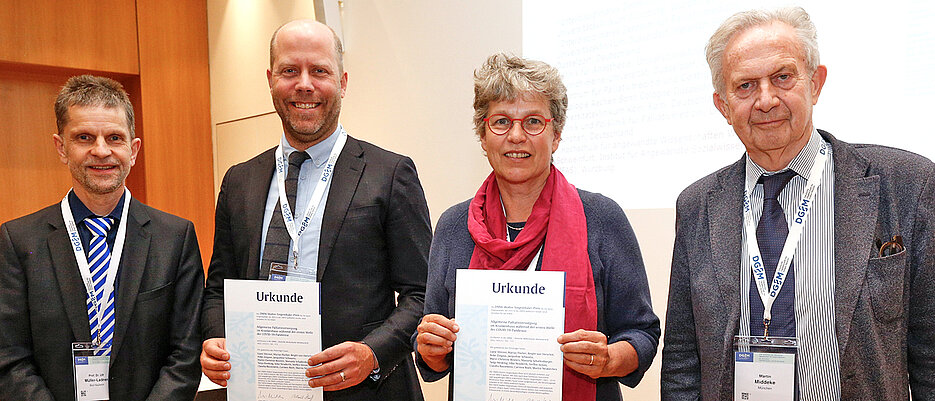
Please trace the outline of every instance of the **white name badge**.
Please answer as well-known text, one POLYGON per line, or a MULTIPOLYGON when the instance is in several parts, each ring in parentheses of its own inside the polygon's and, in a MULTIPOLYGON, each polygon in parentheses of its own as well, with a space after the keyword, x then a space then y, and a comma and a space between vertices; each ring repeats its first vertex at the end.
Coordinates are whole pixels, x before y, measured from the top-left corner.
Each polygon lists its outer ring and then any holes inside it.
POLYGON ((790 401, 795 399, 795 382, 797 339, 784 337, 759 337, 735 336, 734 345, 735 369, 735 380, 734 401, 750 400, 763 401, 790 401))
POLYGON ((75 397, 76 401, 92 401, 109 400, 109 368, 110 356, 102 355, 109 346, 95 345, 89 342, 77 342, 72 344, 73 370, 76 390, 75 397))
POLYGON ((270 272, 268 281, 289 281, 312 282, 317 282, 317 276, 308 273, 313 270, 309 267, 301 265, 291 265, 275 262, 270 263, 270 272))

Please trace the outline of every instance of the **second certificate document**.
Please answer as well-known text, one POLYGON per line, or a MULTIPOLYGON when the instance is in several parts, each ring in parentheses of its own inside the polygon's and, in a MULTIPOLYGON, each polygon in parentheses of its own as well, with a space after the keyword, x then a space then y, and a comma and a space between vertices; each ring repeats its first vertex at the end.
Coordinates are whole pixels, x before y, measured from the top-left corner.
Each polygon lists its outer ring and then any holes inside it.
POLYGON ((459 401, 518 400, 561 400, 563 361, 558 338, 564 331, 564 300, 565 272, 536 272, 462 269, 457 271, 456 284, 457 289, 455 318, 460 328, 454 350, 454 400, 459 401))

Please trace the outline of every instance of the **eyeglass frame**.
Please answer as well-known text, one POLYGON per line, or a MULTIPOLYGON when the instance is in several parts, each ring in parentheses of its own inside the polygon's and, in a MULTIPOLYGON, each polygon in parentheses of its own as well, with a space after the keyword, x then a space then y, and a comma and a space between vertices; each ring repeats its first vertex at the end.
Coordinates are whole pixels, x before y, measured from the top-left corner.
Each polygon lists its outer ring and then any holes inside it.
MULTIPOLYGON (((890 256, 903 251, 905 248, 903 241, 902 235, 894 235, 893 240, 883 243, 879 247, 879 257, 883 257, 890 256)), ((881 240, 877 240, 878 244, 881 240)))
POLYGON ((543 133, 547 127, 553 120, 552 118, 546 118, 540 114, 529 114, 520 119, 511 118, 509 115, 498 113, 483 119, 487 128, 495 135, 502 136, 507 134, 518 121, 522 130, 522 131, 531 136, 537 136, 543 133), (510 120, 511 123, 509 128, 502 133, 497 133, 490 125, 490 119, 497 116, 502 116, 510 120), (536 133, 529 133, 524 126, 523 122, 530 117, 537 117, 544 121, 543 128, 542 130, 536 133))

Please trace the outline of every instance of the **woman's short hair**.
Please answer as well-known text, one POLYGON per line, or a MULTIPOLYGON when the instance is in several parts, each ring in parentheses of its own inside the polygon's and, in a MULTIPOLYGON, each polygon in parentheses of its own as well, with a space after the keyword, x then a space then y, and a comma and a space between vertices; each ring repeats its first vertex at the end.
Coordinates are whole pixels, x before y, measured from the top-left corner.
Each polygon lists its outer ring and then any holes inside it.
POLYGON ((529 99, 540 96, 544 97, 549 104, 554 132, 561 133, 565 122, 568 100, 566 88, 557 69, 543 62, 526 59, 503 53, 496 53, 489 57, 483 65, 474 72, 474 118, 475 130, 478 137, 483 137, 485 130, 485 123, 490 103, 494 101, 512 101, 518 99, 529 99))

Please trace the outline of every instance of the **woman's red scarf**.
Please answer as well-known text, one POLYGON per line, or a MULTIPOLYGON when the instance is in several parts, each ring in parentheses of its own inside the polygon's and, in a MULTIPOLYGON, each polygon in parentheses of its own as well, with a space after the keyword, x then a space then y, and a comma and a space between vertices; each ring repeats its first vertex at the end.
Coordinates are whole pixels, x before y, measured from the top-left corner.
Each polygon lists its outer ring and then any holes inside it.
MULTIPOLYGON (((548 237, 541 255, 542 271, 562 271, 566 272, 565 303, 565 333, 581 329, 594 331, 597 327, 597 313, 596 296, 592 271, 587 251, 587 227, 582 203, 577 191, 555 167, 551 166, 550 174, 542 191, 523 229, 513 243, 506 239, 506 219, 503 212, 498 185, 493 172, 484 182, 470 203, 468 217, 468 229, 476 245, 468 268, 475 269, 522 270, 530 265, 544 239, 548 237)), ((577 372, 565 365, 563 375, 563 401, 592 401, 596 399, 596 380, 577 372)))

